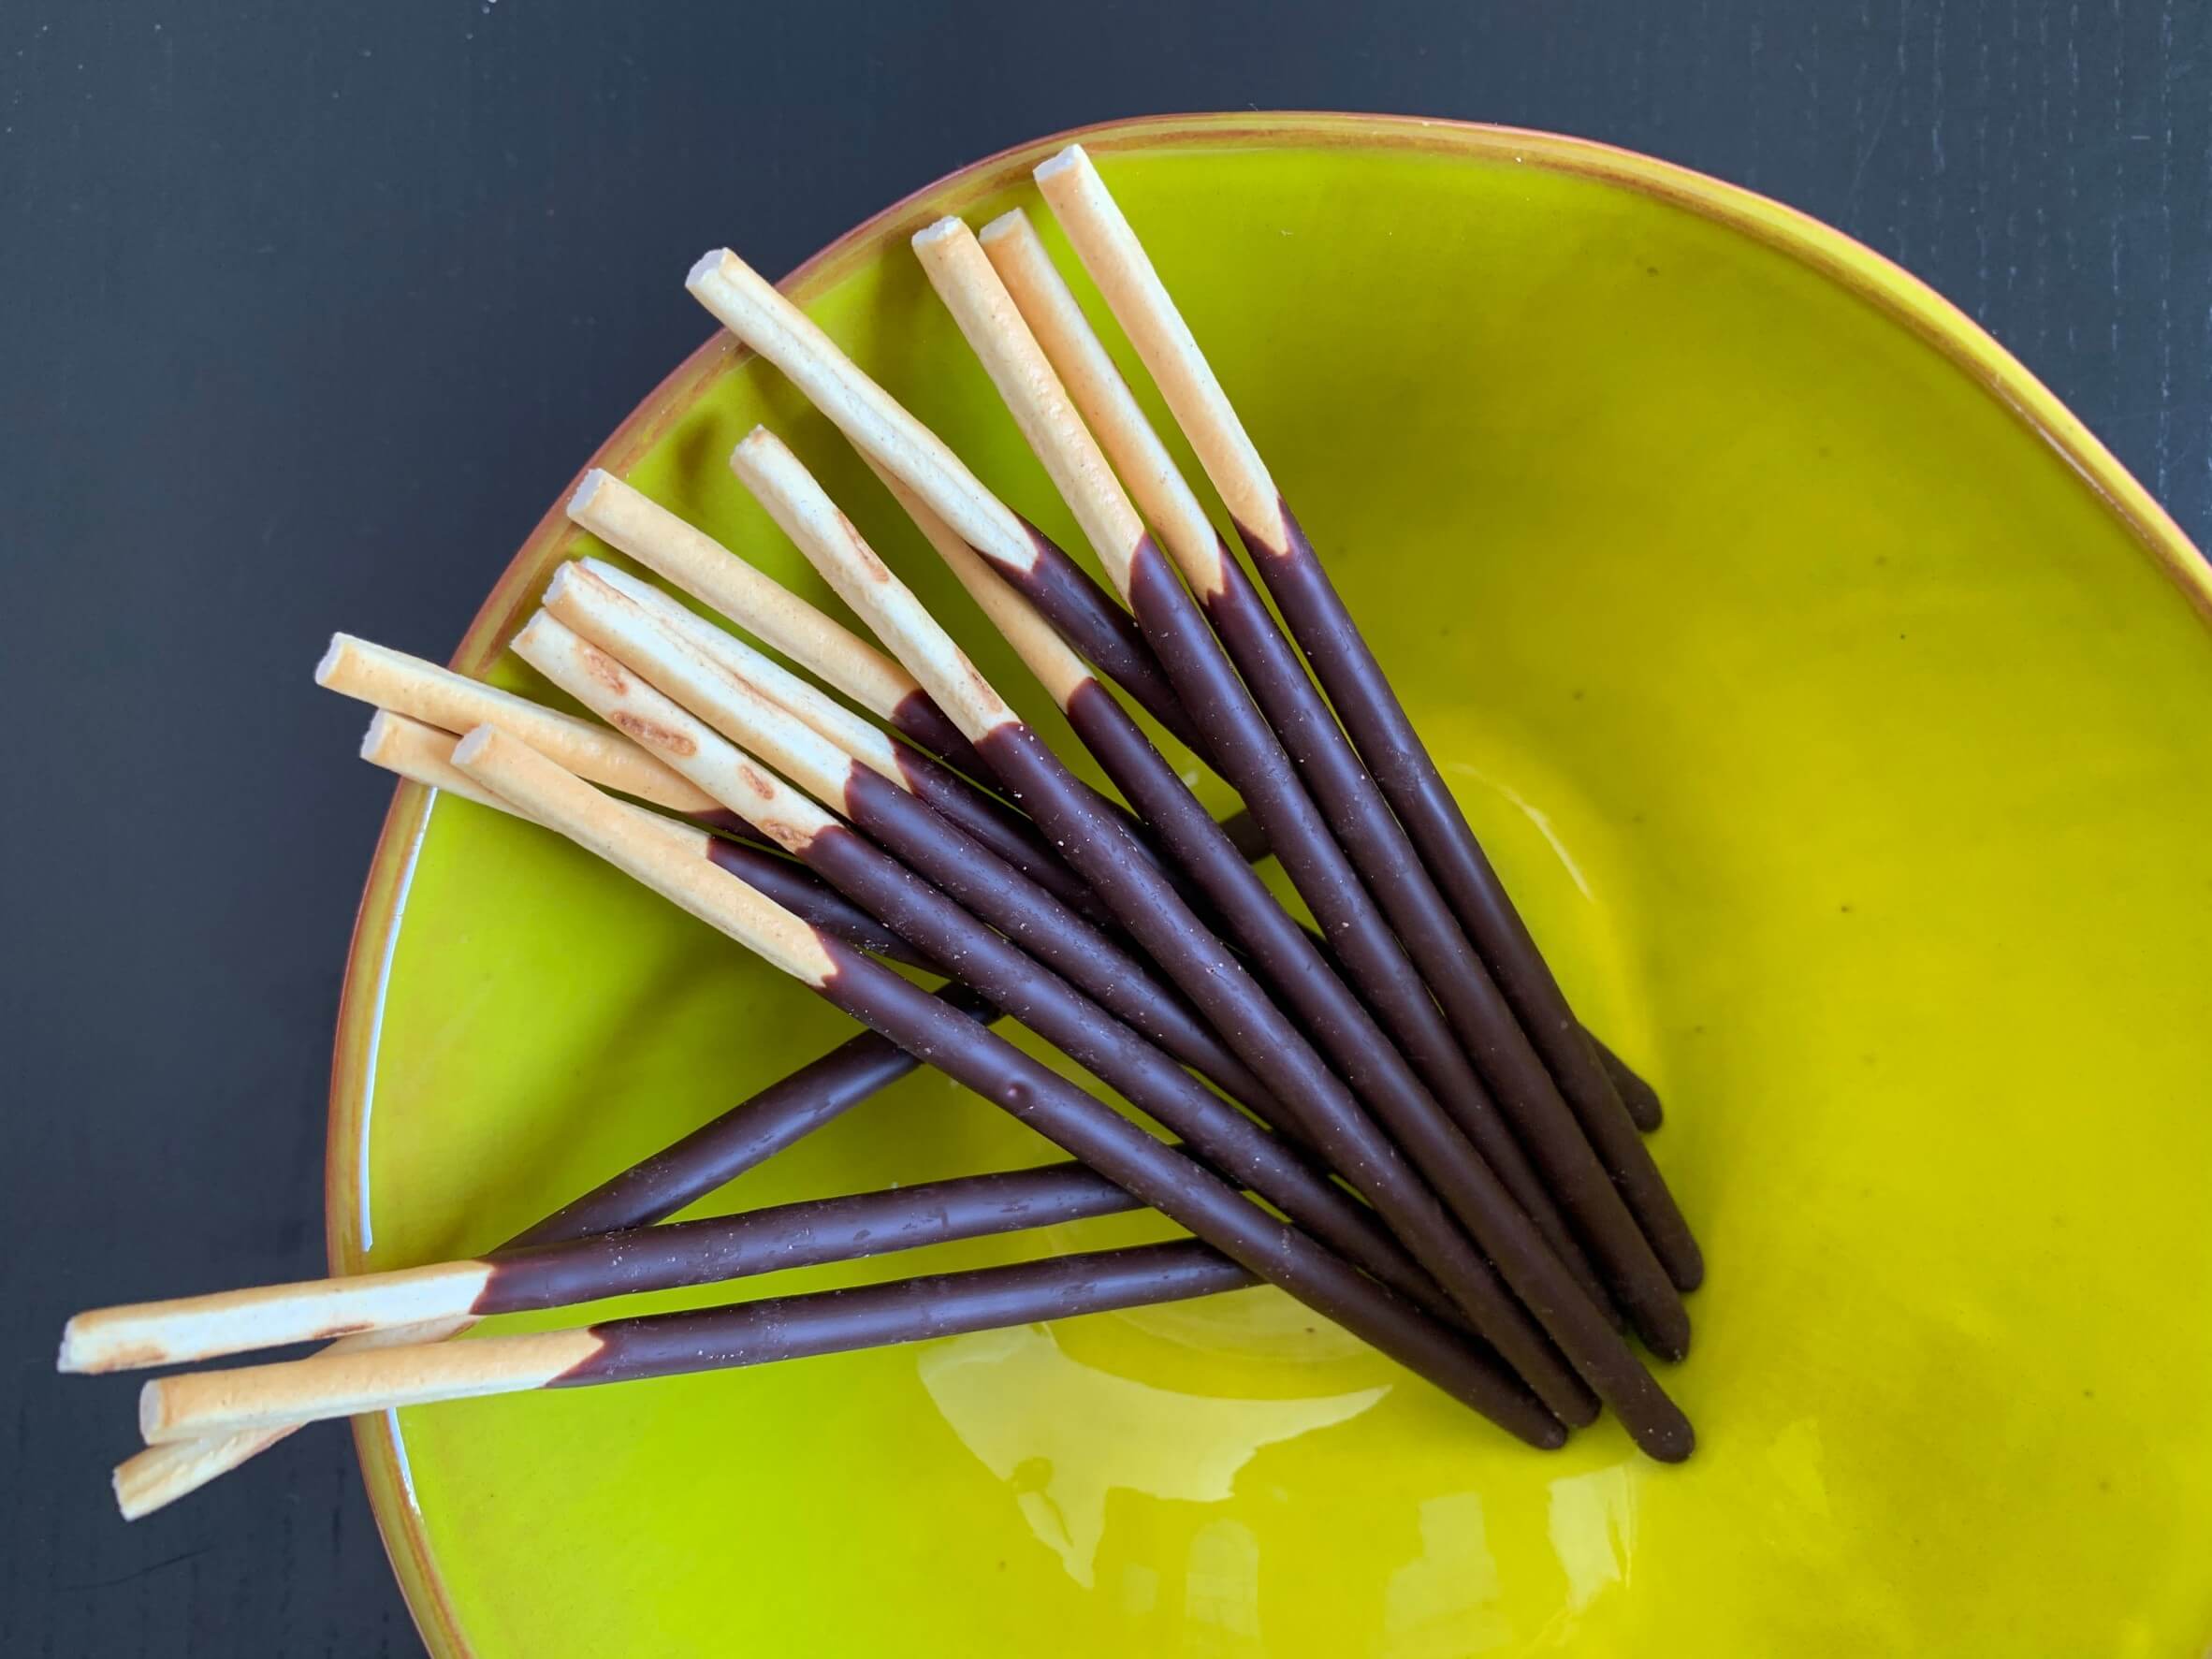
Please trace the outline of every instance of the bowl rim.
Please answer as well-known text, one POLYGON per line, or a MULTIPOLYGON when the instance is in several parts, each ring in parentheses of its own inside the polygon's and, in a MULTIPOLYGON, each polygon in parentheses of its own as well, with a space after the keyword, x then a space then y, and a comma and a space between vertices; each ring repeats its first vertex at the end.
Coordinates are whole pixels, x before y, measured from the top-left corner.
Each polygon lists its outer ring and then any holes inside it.
MULTIPOLYGON (((1356 148, 1419 152, 1535 166, 1652 196, 1743 234, 1829 278, 1929 343, 2058 454, 2212 626, 2212 569, 2177 523, 2072 411, 1975 321, 1909 271, 1841 230, 1747 188, 1616 145, 1529 128, 1404 115, 1323 111, 1230 111, 1144 116, 1083 125, 1010 146, 921 186, 842 233, 777 284, 803 303, 910 231, 1006 188, 1059 148, 1078 140, 1100 154, 1163 149, 1356 148)), ((404 781, 396 787, 364 885, 348 955, 334 1042, 325 1161, 326 1248, 331 1273, 360 1272, 370 1086, 386 972, 433 792, 404 781)), ((464 633, 450 664, 473 676, 489 667, 520 620, 524 602, 581 533, 567 522, 563 504, 585 472, 597 466, 619 473, 637 458, 720 378, 751 355, 719 329, 647 394, 579 468, 510 560, 464 633)), ((422 1639, 436 1659, 470 1659, 473 1653, 430 1549, 393 1413, 354 1419, 355 1443, 379 1533, 422 1639)))

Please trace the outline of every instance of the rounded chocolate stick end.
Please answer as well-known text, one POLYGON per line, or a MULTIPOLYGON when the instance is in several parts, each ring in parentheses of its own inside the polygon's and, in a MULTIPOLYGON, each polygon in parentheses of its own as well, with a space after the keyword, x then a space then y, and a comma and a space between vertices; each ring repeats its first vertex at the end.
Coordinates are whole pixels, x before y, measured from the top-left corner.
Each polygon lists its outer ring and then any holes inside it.
POLYGON ((1695 1448, 1696 1439, 1695 1429, 1686 1418, 1676 1411, 1670 1413, 1666 1420, 1650 1426, 1634 1435, 1639 1449, 1655 1461, 1666 1463, 1680 1463, 1687 1461, 1695 1448))
POLYGON ((1646 1305, 1634 1309, 1631 1320, 1632 1327, 1645 1347, 1655 1356, 1669 1362, 1679 1362, 1686 1359, 1692 1345, 1692 1329, 1687 1311, 1678 1302, 1662 1311, 1646 1305))
POLYGON ((1603 1411, 1602 1404, 1595 1395, 1585 1388, 1579 1396, 1568 1402, 1570 1408, 1563 1411, 1557 1401, 1547 1401, 1547 1408, 1570 1431, 1588 1427, 1594 1423, 1603 1411))
MULTIPOLYGON (((1664 1256, 1670 1279, 1678 1290, 1685 1294, 1695 1290, 1702 1285, 1705 1275, 1705 1263, 1700 1247, 1685 1234, 1664 1256)), ((1687 1336, 1685 1332, 1683 1345, 1686 1352, 1687 1336)))

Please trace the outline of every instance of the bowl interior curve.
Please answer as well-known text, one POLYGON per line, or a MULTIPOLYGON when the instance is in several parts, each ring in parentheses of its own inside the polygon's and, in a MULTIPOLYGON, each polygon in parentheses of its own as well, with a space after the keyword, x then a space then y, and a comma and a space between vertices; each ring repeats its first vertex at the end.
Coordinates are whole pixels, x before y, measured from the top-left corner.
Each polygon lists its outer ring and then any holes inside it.
MULTIPOLYGON (((1514 1446, 1270 1292, 740 1374, 444 1405, 362 1427, 371 1493, 425 1632, 444 1653, 1035 1652, 1375 1655, 1576 1652, 2192 1652, 2212 1633, 2212 1232, 2202 1222, 2212 974, 2212 654, 2177 536, 2003 354, 1871 255, 1735 192, 1590 145, 1416 124, 1255 118, 1120 128, 1095 142, 1103 166, 1586 1019, 1656 1082, 1670 1108, 1655 1149, 1710 1258, 1692 1360, 1666 1376, 1702 1431, 1690 1465, 1658 1469, 1607 1424, 1550 1457, 1514 1446)), ((332 1239, 339 1266, 397 1265, 479 1250, 846 1036, 846 1019, 553 837, 460 802, 404 791, 371 878, 337 1064, 332 1239)), ((938 604, 993 678, 1049 729, 1042 701, 841 443, 772 371, 718 346, 682 371, 611 444, 609 465, 779 575, 822 592, 724 466, 735 440, 764 419, 815 465, 889 561, 938 604)), ((1078 538, 904 246, 934 214, 1029 204, 1028 153, 961 174, 841 245, 797 286, 822 323, 1007 498, 1073 548, 1078 538)), ((728 1209, 1046 1159, 1052 1150, 948 1084, 916 1077, 701 1207, 728 1209)), ((1147 1235, 1128 1220, 778 1281, 749 1295, 1147 1235)), ((461 656, 487 664, 559 555, 597 546, 550 528, 525 547, 461 656)))

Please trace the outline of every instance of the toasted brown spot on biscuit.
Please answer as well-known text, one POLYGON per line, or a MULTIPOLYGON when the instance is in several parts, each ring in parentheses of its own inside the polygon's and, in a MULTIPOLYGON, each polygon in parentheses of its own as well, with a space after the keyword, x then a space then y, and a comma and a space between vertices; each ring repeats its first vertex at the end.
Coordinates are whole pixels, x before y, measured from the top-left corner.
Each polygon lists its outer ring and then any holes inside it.
POLYGON ((100 1358, 97 1363, 84 1367, 87 1372, 96 1374, 124 1370, 146 1369, 174 1362, 174 1355, 167 1346, 159 1342, 127 1346, 114 1349, 100 1358))
POLYGON ((893 575, 875 554, 848 518, 841 512, 837 514, 838 526, 850 544, 854 561, 869 580, 880 584, 891 582, 893 575))
POLYGON ((680 756, 696 754, 697 745, 691 737, 628 711, 617 711, 610 717, 616 726, 642 745, 680 756))
POLYGON ((810 845, 814 837, 809 830, 778 820, 761 826, 762 832, 788 851, 798 852, 810 845))
POLYGON ((604 651, 587 642, 581 645, 582 661, 589 673, 618 695, 630 691, 630 681, 620 664, 604 651))

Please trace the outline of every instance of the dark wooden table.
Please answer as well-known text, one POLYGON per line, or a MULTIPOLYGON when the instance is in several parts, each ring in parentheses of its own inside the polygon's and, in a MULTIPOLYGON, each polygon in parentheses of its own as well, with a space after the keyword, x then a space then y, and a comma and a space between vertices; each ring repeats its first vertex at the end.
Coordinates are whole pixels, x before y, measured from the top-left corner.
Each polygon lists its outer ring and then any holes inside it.
POLYGON ((6 959, 0 1327, 7 1366, 0 1476, 0 1652, 14 1656, 406 1654, 419 1650, 373 1534, 343 1433, 312 1433, 161 1517, 125 1527, 109 1506, 105 1472, 132 1441, 131 1380, 56 1380, 50 1360, 64 1315, 86 1303, 318 1273, 324 1090, 339 971, 386 785, 351 759, 360 713, 312 689, 306 673, 334 625, 443 657, 514 546, 599 438, 704 333, 697 309, 664 278, 718 238, 777 270, 908 188, 1011 140, 1122 113, 1228 107, 1375 109, 1486 119, 1601 137, 1739 181, 1841 226, 1933 282, 2045 377, 2199 537, 2212 531, 2212 9, 2198 0, 1444 0, 1384 6, 1371 23, 1340 3, 769 7, 512 0, 383 0, 374 7, 16 0, 0 9, 0 415, 4 415, 6 959))

